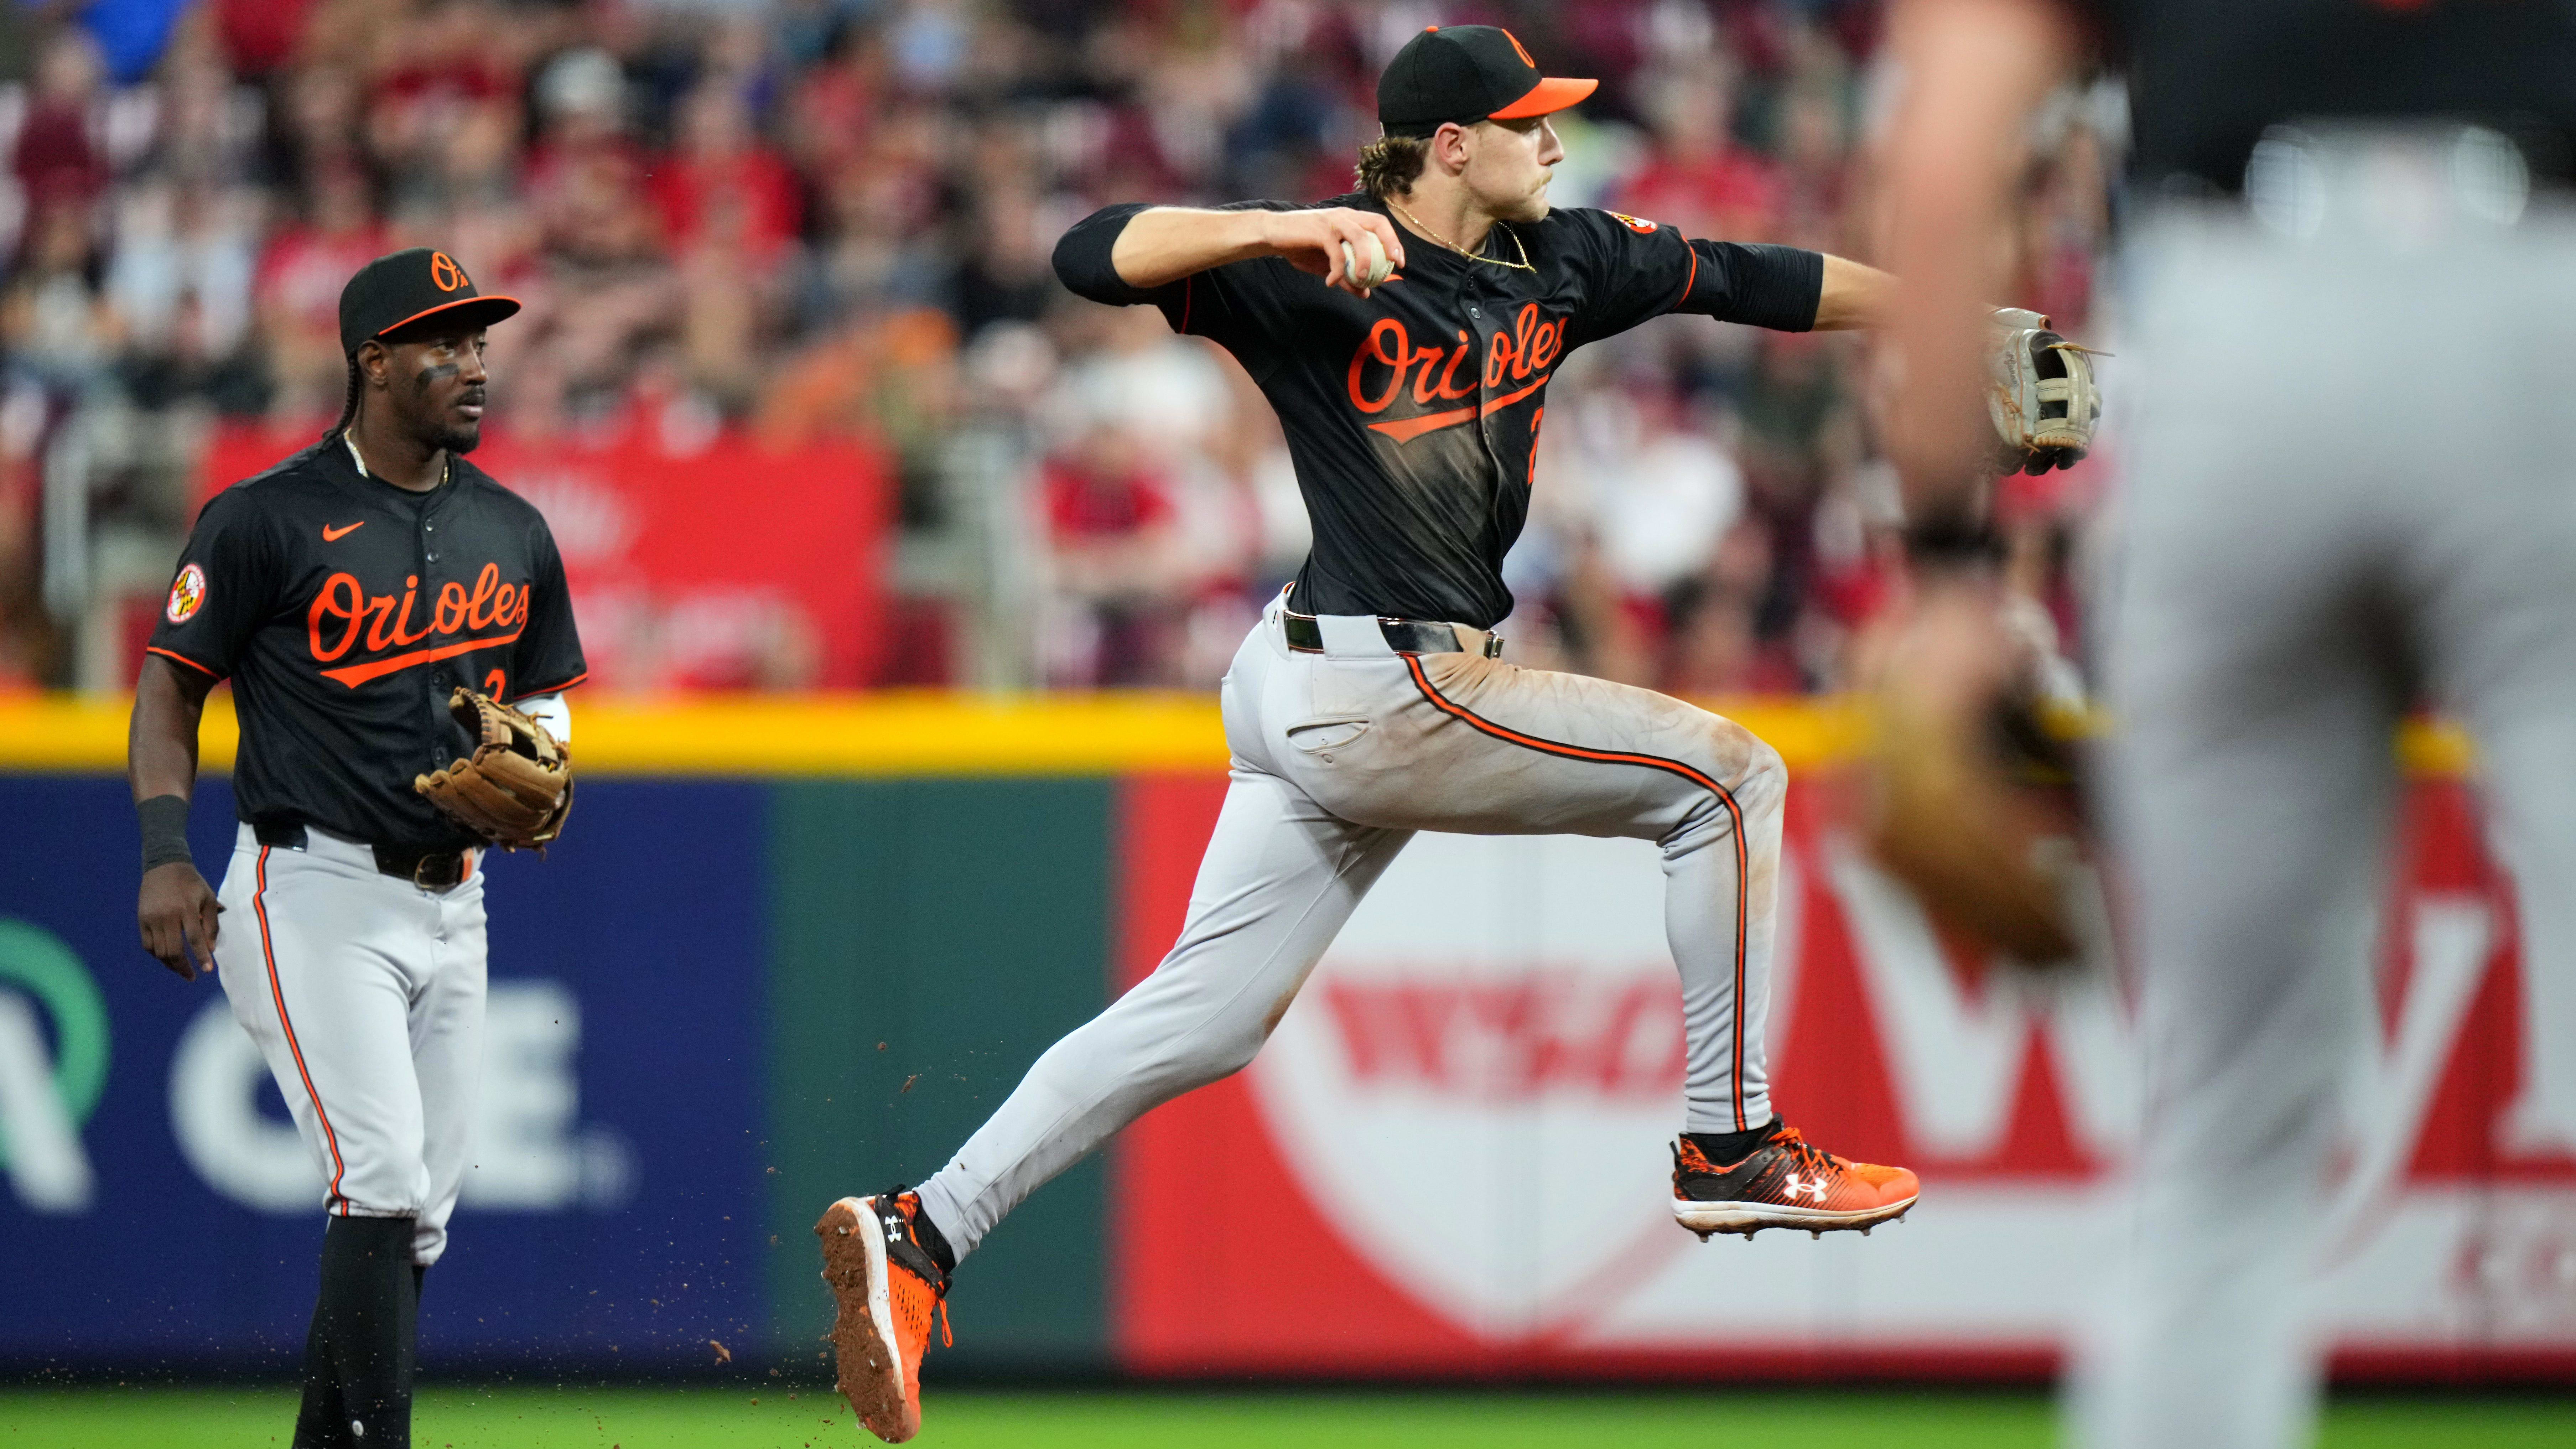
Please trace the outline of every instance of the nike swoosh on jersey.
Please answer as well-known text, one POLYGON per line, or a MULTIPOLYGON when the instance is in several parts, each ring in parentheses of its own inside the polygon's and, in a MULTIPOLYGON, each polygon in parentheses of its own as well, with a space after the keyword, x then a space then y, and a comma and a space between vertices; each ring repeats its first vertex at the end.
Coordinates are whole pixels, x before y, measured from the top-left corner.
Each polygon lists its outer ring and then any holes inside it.
POLYGON ((325 542, 334 542, 363 525, 365 520, 334 528, 328 525, 323 526, 321 531, 325 542))

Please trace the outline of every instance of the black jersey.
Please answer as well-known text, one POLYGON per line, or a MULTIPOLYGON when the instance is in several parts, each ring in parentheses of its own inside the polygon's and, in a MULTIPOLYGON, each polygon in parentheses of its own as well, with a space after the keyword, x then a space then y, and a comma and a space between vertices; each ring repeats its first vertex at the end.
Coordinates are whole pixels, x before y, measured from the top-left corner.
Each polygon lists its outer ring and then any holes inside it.
POLYGON ((314 825, 342 838, 449 850, 474 843, 411 788, 414 775, 450 764, 473 745, 446 707, 459 683, 508 701, 562 690, 587 674, 559 555, 539 510, 463 458, 453 458, 447 479, 423 494, 363 474, 336 432, 315 446, 216 495, 200 513, 149 649, 190 670, 233 681, 242 739, 233 777, 238 811, 245 822, 314 825))
POLYGON ((2127 72, 2132 110, 2133 171, 2153 192, 2176 181, 2232 192, 2241 187, 2248 158, 2267 127, 2301 120, 2427 118, 2485 122, 2535 142, 2529 159, 2559 182, 2569 180, 2567 146, 2576 139, 2576 7, 2565 0, 2442 0, 2438 3, 2398 3, 2394 0, 2093 0, 2084 6, 2105 23, 2113 57, 2127 72))
MULTIPOLYGON (((1223 265, 1150 290, 1126 285, 1109 261, 1116 237, 1142 205, 1096 212, 1064 237, 1054 261, 1068 288, 1102 303, 1155 303, 1176 331, 1209 338, 1238 358, 1278 412, 1313 528, 1315 545, 1291 596, 1303 612, 1408 617, 1491 627, 1512 609, 1500 565, 1525 523, 1547 381, 1566 353, 1667 312, 1690 312, 1791 331, 1812 326, 1821 289, 1822 255, 1788 248, 1688 240, 1673 228, 1601 210, 1560 208, 1536 224, 1497 223, 1483 254, 1518 263, 1525 249, 1530 270, 1463 257, 1415 236, 1406 240, 1407 265, 1367 299, 1356 298, 1275 257, 1223 265)), ((1388 212, 1382 201, 1357 194, 1313 205, 1388 212)), ((1299 210, 1288 203, 1250 202, 1244 208, 1299 210)))

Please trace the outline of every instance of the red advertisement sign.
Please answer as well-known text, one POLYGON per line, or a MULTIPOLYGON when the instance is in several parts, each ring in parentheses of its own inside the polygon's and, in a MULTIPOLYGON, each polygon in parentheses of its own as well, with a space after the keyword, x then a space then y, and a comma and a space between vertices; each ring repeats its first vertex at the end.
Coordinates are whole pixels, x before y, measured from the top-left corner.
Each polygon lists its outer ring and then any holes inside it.
MULTIPOLYGON (((1770 1047, 1776 1098, 1789 1118, 1840 1153, 1917 1168, 1925 1194, 1910 1219, 1869 1236, 1774 1233, 1702 1244, 1670 1221, 1665 1144, 1677 1123, 1681 1070, 1678 989, 1661 933, 1663 879, 1650 845, 1571 838, 1417 837, 1354 918, 1252 1068, 1152 1113, 1122 1137, 1115 1164, 1114 1309, 1124 1363, 1143 1373, 1688 1375, 1703 1378, 1912 1372, 2031 1377, 2051 1369, 2112 1242, 2110 1171, 2134 1136, 2140 1096, 2129 1009, 2102 939, 2091 970, 2054 981, 1977 972, 1839 829, 1829 777, 1792 792, 1770 1047)), ((2576 1025, 2527 1011, 2509 893, 2483 855, 2461 785, 2429 781, 2414 788, 2403 869, 2383 915, 2377 993, 2384 1033, 2351 1074, 2356 1122, 2328 1219, 2320 1305, 2344 1375, 2421 1380, 2576 1376, 2576 1124, 2526 1063, 2576 1056, 2576 1025)), ((1166 777, 1127 784, 1122 965, 1130 980, 1149 970, 1175 934, 1224 782, 1166 777)))
MULTIPOLYGON (((564 557, 594 685, 621 690, 858 687, 875 681, 885 642, 885 552, 891 505, 888 469, 881 455, 851 443, 823 443, 775 451, 738 432, 670 437, 647 427, 600 439, 527 440, 489 429, 473 461, 542 509, 564 557)), ((310 442, 252 425, 216 429, 202 465, 206 494, 263 470, 310 442)))

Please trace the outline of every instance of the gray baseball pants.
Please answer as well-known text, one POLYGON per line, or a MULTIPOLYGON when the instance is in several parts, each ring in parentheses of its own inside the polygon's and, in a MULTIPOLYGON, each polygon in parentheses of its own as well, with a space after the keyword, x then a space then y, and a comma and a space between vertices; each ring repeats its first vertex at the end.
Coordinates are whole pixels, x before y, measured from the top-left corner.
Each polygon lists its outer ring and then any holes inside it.
POLYGON ((2106 661, 2120 738, 2113 752, 2113 827, 2133 880, 2148 1108, 2113 1294, 2089 1313, 2072 1386, 2070 1429, 2090 1449, 2284 1449, 2312 1438, 2321 1351, 2306 1317, 2345 1072, 2378 1027, 2367 948, 2400 786, 2391 740, 2402 714, 2427 687, 2474 731, 2497 854, 2518 880, 2532 1069, 2515 1117, 2531 1136, 2576 1137, 2576 1069, 2565 1040, 2576 1027, 2576 435, 2576 229, 2562 216, 2499 227, 2420 202, 2377 213, 2333 176, 2289 202, 2278 231, 2244 218, 2168 216, 2139 237, 2119 382, 2140 404, 2128 440, 2121 560, 2110 580, 2106 661))
POLYGON ((440 1258, 468 1163, 468 1138, 479 1088, 487 963, 483 879, 478 860, 463 882, 440 892, 379 872, 370 847, 308 828, 304 850, 262 846, 244 824, 218 896, 225 910, 216 952, 218 975, 237 1019, 258 1044, 324 1183, 324 1210, 333 1216, 414 1217, 412 1261, 426 1267, 440 1258))
POLYGON ((1233 781, 1198 874, 1180 939, 1152 975, 1042 1055, 1013 1094, 920 1193, 925 1208, 961 1258, 1024 1197, 1152 1107, 1250 1063, 1354 908, 1414 832, 1589 835, 1656 840, 1667 876, 1666 933, 1680 973, 1686 1038, 1685 1130, 1729 1133, 1770 1120, 1763 1051, 1786 777, 1779 755, 1741 726, 1673 698, 1599 679, 1522 668, 1472 652, 1486 636, 1461 627, 1471 652, 1398 656, 1370 618, 1323 618, 1324 653, 1292 652, 1275 601, 1236 655, 1221 692, 1233 781))

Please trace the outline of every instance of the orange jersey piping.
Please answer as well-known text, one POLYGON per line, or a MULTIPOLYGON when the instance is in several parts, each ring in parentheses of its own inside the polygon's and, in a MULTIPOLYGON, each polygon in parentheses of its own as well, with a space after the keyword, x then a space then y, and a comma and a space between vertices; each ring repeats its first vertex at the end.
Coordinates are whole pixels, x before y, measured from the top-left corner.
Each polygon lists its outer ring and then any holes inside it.
POLYGON ((263 956, 281 1027, 300 1076, 320 1122, 335 1168, 329 1188, 330 1198, 345 1217, 347 1205, 341 1189, 346 1167, 332 1127, 306 1065, 284 999, 276 962, 268 917, 265 909, 266 869, 271 847, 261 846, 257 859, 253 906, 261 932, 263 956))

